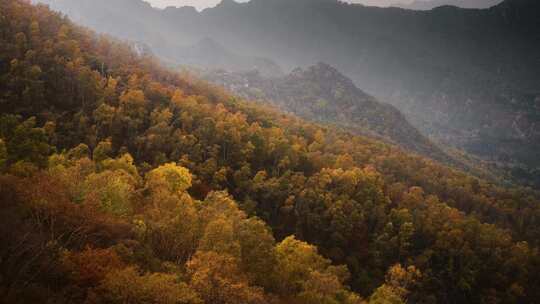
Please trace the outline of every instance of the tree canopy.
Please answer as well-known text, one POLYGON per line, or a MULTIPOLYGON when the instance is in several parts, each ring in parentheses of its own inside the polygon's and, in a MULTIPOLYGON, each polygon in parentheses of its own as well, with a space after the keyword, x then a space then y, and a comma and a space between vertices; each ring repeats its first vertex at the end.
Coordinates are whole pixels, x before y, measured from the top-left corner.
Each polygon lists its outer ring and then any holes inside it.
POLYGON ((128 45, 83 29, 43 6, 32 6, 21 0, 0 0, 0 219, 0 293, 7 302, 110 303, 538 303, 540 214, 539 195, 527 189, 504 188, 382 142, 307 122, 266 107, 240 100, 206 83, 162 68, 153 58, 134 54, 128 45))

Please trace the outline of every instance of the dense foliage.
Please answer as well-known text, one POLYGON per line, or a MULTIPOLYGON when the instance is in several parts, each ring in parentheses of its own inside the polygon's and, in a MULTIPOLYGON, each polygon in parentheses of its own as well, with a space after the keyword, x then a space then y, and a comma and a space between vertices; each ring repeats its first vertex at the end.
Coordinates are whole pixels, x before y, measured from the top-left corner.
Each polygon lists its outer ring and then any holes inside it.
POLYGON ((197 71, 202 78, 228 89, 239 96, 252 100, 270 104, 305 119, 328 124, 344 128, 348 131, 358 134, 382 139, 418 153, 443 162, 456 163, 438 147, 432 143, 410 124, 406 119, 395 107, 381 102, 357 88, 351 80, 329 65, 324 63, 320 63, 305 69, 297 68, 289 75, 282 77, 266 77, 257 71, 236 73, 219 70, 211 70, 197 71))
POLYGON ((503 189, 387 144, 316 125, 265 107, 240 101, 204 83, 163 69, 151 58, 138 56, 126 45, 79 27, 43 6, 34 7, 21 0, 0 0, 0 162, 2 173, 0 177, 0 291, 2 299, 14 303, 333 303, 535 303, 539 301, 540 261, 538 250, 540 212, 537 194, 519 189, 503 189))

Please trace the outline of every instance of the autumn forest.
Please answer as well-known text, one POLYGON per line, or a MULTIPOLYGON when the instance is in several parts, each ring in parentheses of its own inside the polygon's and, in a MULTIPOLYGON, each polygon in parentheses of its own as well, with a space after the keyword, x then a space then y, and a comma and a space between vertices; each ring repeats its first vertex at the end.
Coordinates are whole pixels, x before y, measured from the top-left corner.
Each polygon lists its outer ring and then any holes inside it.
POLYGON ((377 139, 349 133, 342 129, 305 120, 263 104, 250 102, 186 73, 170 69, 150 55, 137 54, 129 44, 77 25, 61 14, 23 0, 0 0, 0 303, 288 304, 509 303, 538 303, 540 299, 540 193, 517 185, 501 185, 377 139))

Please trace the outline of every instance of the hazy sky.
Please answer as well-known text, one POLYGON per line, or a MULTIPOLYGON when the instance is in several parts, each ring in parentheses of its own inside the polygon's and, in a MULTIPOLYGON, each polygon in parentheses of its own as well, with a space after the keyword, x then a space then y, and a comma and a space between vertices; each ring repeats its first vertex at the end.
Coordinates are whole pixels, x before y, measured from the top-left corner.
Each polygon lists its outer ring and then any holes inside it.
MULTIPOLYGON (((169 6, 193 6, 200 10, 207 7, 212 7, 218 4, 222 0, 144 0, 150 3, 154 6, 163 8, 169 6)), ((388 6, 388 5, 400 2, 403 3, 408 3, 413 1, 411 0, 344 0, 348 2, 362 3, 367 5, 388 6)), ((245 2, 249 0, 237 0, 237 2, 245 2)))

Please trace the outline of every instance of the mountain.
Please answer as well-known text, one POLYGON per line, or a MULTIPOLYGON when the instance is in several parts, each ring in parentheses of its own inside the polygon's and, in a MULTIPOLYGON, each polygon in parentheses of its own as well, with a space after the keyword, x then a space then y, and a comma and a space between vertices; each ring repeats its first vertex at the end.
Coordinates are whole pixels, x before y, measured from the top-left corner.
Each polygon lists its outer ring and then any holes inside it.
MULTIPOLYGON (((182 39, 169 39, 175 32, 172 28, 166 29, 170 25, 167 21, 173 16, 167 16, 168 10, 162 12, 154 10, 147 2, 141 1, 121 0, 109 1, 99 0, 92 2, 87 1, 75 2, 63 0, 35 0, 32 2, 45 4, 70 16, 73 20, 90 27, 99 32, 109 34, 119 38, 143 44, 164 61, 171 64, 194 65, 205 68, 226 69, 233 71, 246 71, 257 69, 268 76, 279 76, 283 73, 280 67, 271 59, 255 56, 248 56, 233 52, 209 37, 205 37, 187 42, 182 39)), ((184 7, 179 9, 174 9, 174 18, 182 18, 198 13, 193 7, 184 7)))
MULTIPOLYGON (((117 0, 113 1, 83 1, 47 0, 77 20, 96 29, 143 42, 147 31, 153 31, 147 40, 160 38, 164 41, 192 45, 205 38, 210 38, 232 52, 271 59, 285 70, 325 62, 335 67, 370 94, 397 107, 416 128, 440 144, 465 150, 498 166, 512 170, 515 177, 529 184, 539 184, 540 160, 537 156, 540 140, 539 113, 540 63, 537 50, 540 46, 539 2, 534 0, 507 0, 489 9, 475 10, 446 6, 427 11, 417 11, 394 8, 381 8, 343 3, 335 0, 253 0, 247 3, 224 1, 216 7, 199 12, 193 9, 181 8, 154 9, 140 1, 117 0), (129 31, 124 29, 129 23, 129 31)), ((162 49, 157 54, 173 53, 176 47, 165 43, 154 43, 162 49)))
POLYGON ((410 3, 401 3, 392 5, 393 7, 397 7, 406 9, 417 10, 430 10, 438 7, 445 6, 454 6, 456 7, 473 9, 478 8, 489 8, 494 6, 502 2, 502 0, 416 0, 410 3))
POLYGON ((410 150, 444 162, 453 162, 448 156, 415 129, 395 107, 381 102, 357 88, 351 80, 332 67, 323 62, 305 69, 298 68, 288 75, 277 78, 265 77, 256 71, 244 73, 233 73, 225 71, 214 70, 202 72, 200 76, 211 82, 224 87, 238 95, 251 100, 266 102, 283 110, 307 119, 341 127, 351 132, 385 140, 410 150))
POLYGON ((209 38, 205 38, 191 46, 176 49, 175 54, 170 57, 174 59, 174 64, 180 64, 184 66, 189 66, 206 69, 222 69, 237 72, 244 72, 256 70, 268 77, 275 77, 283 75, 282 69, 275 63, 271 60, 265 58, 251 57, 238 55, 231 52, 215 41, 209 38))
POLYGON ((155 58, 136 52, 132 46, 85 29, 43 6, 31 6, 26 0, 0 0, 0 293, 3 303, 81 303, 282 304, 444 303, 538 303, 539 291, 540 194, 524 188, 504 188, 388 144, 328 126, 309 122, 265 106, 243 101, 207 83, 162 67, 155 58))

